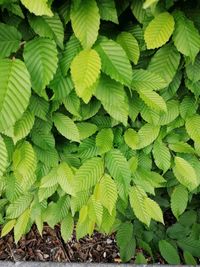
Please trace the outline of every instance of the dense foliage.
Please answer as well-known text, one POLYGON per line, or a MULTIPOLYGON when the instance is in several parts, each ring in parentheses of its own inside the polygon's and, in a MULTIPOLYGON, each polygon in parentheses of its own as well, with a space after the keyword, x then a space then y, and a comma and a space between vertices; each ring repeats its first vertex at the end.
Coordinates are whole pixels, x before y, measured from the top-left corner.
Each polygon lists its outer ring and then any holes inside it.
POLYGON ((44 221, 52 227, 61 222, 62 237, 66 241, 71 237, 75 222, 77 239, 93 233, 94 229, 106 233, 116 231, 117 242, 119 246, 122 260, 127 261, 135 255, 136 248, 141 248, 144 253, 136 254, 136 262, 146 262, 144 255, 156 261, 158 253, 170 264, 188 263, 195 264, 196 258, 200 257, 200 220, 199 207, 200 175, 200 123, 199 106, 200 84, 200 1, 166 0, 121 0, 74 0, 70 1, 36 0, 0 0, 0 210, 0 222, 3 236, 13 229, 16 242, 35 224, 41 233, 44 221))

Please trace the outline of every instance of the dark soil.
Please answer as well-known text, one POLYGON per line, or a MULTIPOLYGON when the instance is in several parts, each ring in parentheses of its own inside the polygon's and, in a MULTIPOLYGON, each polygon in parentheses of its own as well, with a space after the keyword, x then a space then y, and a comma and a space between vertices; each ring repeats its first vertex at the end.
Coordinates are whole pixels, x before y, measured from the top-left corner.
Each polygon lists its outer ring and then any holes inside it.
POLYGON ((115 239, 115 235, 107 236, 97 233, 90 237, 86 237, 77 241, 75 237, 71 238, 73 239, 67 243, 64 242, 60 234, 60 230, 58 226, 53 230, 49 227, 45 225, 43 232, 43 236, 41 237, 37 230, 35 225, 30 232, 24 237, 19 241, 17 245, 14 242, 12 233, 3 238, 0 238, 0 260, 19 261, 43 261, 66 262, 99 262, 103 263, 120 262, 119 252, 117 248, 115 239))

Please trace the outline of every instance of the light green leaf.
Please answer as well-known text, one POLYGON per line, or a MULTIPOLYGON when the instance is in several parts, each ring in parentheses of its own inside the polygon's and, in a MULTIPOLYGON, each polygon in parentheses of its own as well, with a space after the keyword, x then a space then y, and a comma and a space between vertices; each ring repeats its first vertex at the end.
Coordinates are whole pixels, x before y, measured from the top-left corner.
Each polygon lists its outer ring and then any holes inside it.
POLYGON ((146 9, 157 3, 159 0, 145 0, 144 5, 143 3, 143 8, 146 9))
POLYGON ((14 174, 24 190, 29 189, 31 185, 35 182, 36 176, 35 178, 35 173, 37 164, 37 160, 36 155, 32 146, 29 142, 25 141, 18 146, 16 148, 13 155, 13 166, 14 174))
POLYGON ((69 212, 67 216, 67 217, 62 220, 61 225, 61 234, 64 241, 66 242, 70 240, 72 236, 74 227, 74 223, 73 218, 69 212))
POLYGON ((30 219, 30 209, 28 209, 18 218, 14 227, 14 238, 16 243, 18 243, 19 239, 21 238, 23 234, 25 234, 28 223, 30 219))
POLYGON ((0 132, 5 130, 9 128, 10 126, 14 126, 15 122, 21 117, 23 113, 26 109, 28 105, 31 93, 31 89, 30 76, 27 70, 25 65, 22 61, 18 59, 14 60, 6 59, 2 59, 0 62, 0 82, 1 86, 0 101, 0 132))
POLYGON ((148 67, 148 70, 152 72, 157 74, 166 81, 167 85, 172 81, 177 71, 179 65, 180 59, 180 55, 174 46, 170 44, 167 44, 161 48, 155 53, 151 59, 150 63, 148 67))
POLYGON ((156 16, 148 25, 145 31, 144 36, 145 41, 148 49, 154 49, 160 47, 166 43, 170 38, 174 30, 174 19, 172 15, 171 15, 167 12, 163 12, 156 16))
POLYGON ((171 196, 171 208, 174 215, 177 219, 178 221, 179 216, 184 212, 187 206, 188 200, 188 191, 184 186, 180 185, 179 185, 174 188, 174 189, 171 196))
POLYGON ((72 195, 76 194, 74 192, 73 184, 74 186, 74 174, 72 170, 69 165, 65 162, 61 162, 57 169, 57 181, 60 185, 63 190, 64 191, 68 194, 72 195))
POLYGON ((35 1, 25 0, 21 0, 22 4, 32 13, 33 13, 38 16, 46 15, 49 16, 53 16, 53 14, 51 10, 48 5, 48 1, 46 0, 39 0, 35 1))
POLYGON ((16 220, 14 219, 9 221, 3 226, 1 233, 1 237, 4 237, 5 236, 12 230, 16 223, 16 220))
POLYGON ((189 162, 184 159, 180 157, 175 157, 175 166, 173 169, 174 174, 178 181, 183 185, 189 189, 189 191, 191 191, 198 187, 198 186, 200 182, 195 171, 195 170, 189 162))
POLYGON ((146 89, 142 89, 138 92, 141 98, 145 103, 148 106, 153 110, 160 111, 164 111, 165 113, 167 112, 167 108, 166 103, 162 97, 157 93, 153 91, 146 89))
POLYGON ((13 136, 12 136, 15 143, 19 140, 20 140, 26 137, 30 132, 33 126, 34 122, 34 115, 28 110, 26 110, 23 114, 21 118, 15 123, 14 128, 14 132, 13 136))
POLYGON ((36 93, 37 93, 42 96, 43 96, 44 92, 43 91, 48 84, 52 80, 57 68, 57 64, 58 60, 57 55, 57 51, 56 46, 54 41, 52 40, 47 39, 47 38, 40 37, 34 39, 30 41, 25 44, 24 53, 24 57, 25 63, 31 76, 31 78, 32 86, 36 93))
POLYGON ((101 67, 101 61, 99 56, 97 52, 96 51, 91 49, 92 50, 84 50, 79 53, 73 60, 71 66, 71 71, 72 79, 75 85, 75 89, 78 96, 84 99, 88 94, 89 89, 90 90, 89 94, 92 96, 93 93, 92 88, 99 76, 101 67))
POLYGON ((180 260, 177 249, 170 244, 170 243, 165 240, 161 240, 160 242, 159 240, 159 249, 162 256, 166 261, 169 264, 178 264, 176 265, 180 264, 180 260))
POLYGON ((103 38, 98 44, 95 48, 98 53, 99 53, 102 63, 102 71, 113 79, 119 82, 128 86, 130 86, 131 82, 132 72, 132 68, 125 51, 123 49, 119 44, 112 40, 109 40, 105 38, 103 38))
POLYGON ((15 27, 7 25, 7 24, 0 23, 0 58, 2 58, 10 56, 10 54, 17 51, 20 47, 20 41, 22 37, 20 33, 15 27))
POLYGON ((144 148, 145 147, 151 144, 158 136, 160 129, 160 127, 159 126, 155 126, 147 123, 143 125, 138 132, 139 142, 138 149, 144 148))
POLYGON ((171 164, 171 155, 168 148, 167 147, 162 141, 157 140, 154 144, 153 147, 153 154, 155 162, 159 169, 163 170, 164 173, 170 168, 171 164))
POLYGON ((134 150, 135 149, 137 149, 139 145, 139 138, 138 133, 134 130, 130 128, 126 130, 124 134, 124 139, 127 145, 134 150))
POLYGON ((156 202, 149 198, 144 198, 144 205, 147 211, 147 212, 151 218, 155 220, 164 224, 163 215, 162 211, 160 207, 156 202))
POLYGON ((194 148, 190 145, 187 143, 181 142, 177 142, 173 144, 169 144, 170 151, 171 150, 175 152, 181 153, 185 153, 194 154, 195 152, 194 148))
POLYGON ((70 15, 71 19, 72 27, 75 35, 79 40, 84 48, 91 48, 95 42, 97 38, 99 28, 100 24, 100 19, 99 10, 95 0, 84 0, 77 8, 74 4, 74 6, 72 6, 70 15))
POLYGON ((61 113, 55 113, 53 117, 53 120, 56 127, 59 132, 68 139, 74 141, 79 142, 80 138, 78 129, 76 125, 72 119, 71 119, 67 116, 61 113))
POLYGON ((117 191, 117 187, 113 179, 107 174, 105 174, 100 181, 100 200, 103 206, 108 209, 109 213, 112 214, 112 212, 116 204, 117 199, 118 195, 117 191))
POLYGON ((186 123, 185 125, 187 132, 192 140, 193 140, 198 143, 200 143, 200 115, 196 114, 191 117, 189 117, 186 119, 186 123))
POLYGON ((84 162, 82 166, 77 170, 74 179, 75 183, 74 184, 74 188, 75 192, 78 192, 90 189, 92 187, 102 178, 104 170, 103 166, 103 162, 101 158, 97 157, 94 157, 84 162))
POLYGON ((137 41, 136 39, 131 33, 127 32, 122 32, 118 35, 117 40, 117 41, 122 47, 125 51, 129 59, 130 60, 136 65, 138 62, 140 54, 139 46, 137 41))
POLYGON ((97 126, 94 124, 87 122, 80 122, 82 123, 77 123, 76 125, 78 129, 80 137, 80 140, 86 139, 87 138, 94 134, 97 130, 97 126))
POLYGON ((132 186, 129 193, 130 203, 136 217, 142 222, 148 226, 150 225, 151 217, 151 215, 150 217, 148 211, 146 208, 144 201, 147 196, 146 194, 141 187, 137 186, 132 186))
POLYGON ((200 50, 200 36, 198 31, 195 27, 192 21, 187 18, 181 11, 177 11, 174 16, 175 20, 175 30, 173 36, 174 43, 178 51, 180 52, 184 55, 190 57, 191 60, 194 61, 196 56, 200 50))
POLYGON ((113 141, 114 137, 112 129, 108 128, 106 128, 101 130, 100 130, 97 135, 96 138, 96 145, 100 154, 103 154, 111 150, 113 146, 113 141))

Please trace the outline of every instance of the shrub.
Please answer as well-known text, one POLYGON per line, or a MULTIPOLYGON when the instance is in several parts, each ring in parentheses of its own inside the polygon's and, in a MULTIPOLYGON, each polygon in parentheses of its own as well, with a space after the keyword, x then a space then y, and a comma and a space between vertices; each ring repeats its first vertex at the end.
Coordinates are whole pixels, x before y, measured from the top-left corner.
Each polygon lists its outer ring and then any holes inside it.
MULTIPOLYGON (((117 232, 116 236, 122 260, 127 261, 135 255, 135 249, 139 248, 157 262, 158 252, 169 264, 178 264, 183 261, 188 264, 195 264, 195 257, 200 257, 199 191, 200 177, 200 117, 199 112, 200 78, 200 25, 199 20, 200 10, 199 1, 163 0, 130 1, 98 0, 49 1, 45 0, 30 1, 26 0, 0 0, 0 48, 0 222, 3 226, 2 237, 13 229, 16 243, 36 223, 38 229, 42 234, 43 222, 53 227, 60 222, 62 236, 65 241, 71 238, 75 222, 77 239, 93 233, 94 229, 104 233, 117 232)), ((145 262, 144 258, 140 252, 137 256, 137 262, 145 262)))

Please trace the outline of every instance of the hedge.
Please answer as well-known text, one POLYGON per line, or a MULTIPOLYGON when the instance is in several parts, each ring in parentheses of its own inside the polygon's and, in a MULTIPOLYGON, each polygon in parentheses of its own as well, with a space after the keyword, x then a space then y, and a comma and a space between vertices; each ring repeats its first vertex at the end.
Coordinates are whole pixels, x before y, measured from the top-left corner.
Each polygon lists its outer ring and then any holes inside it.
POLYGON ((1 235, 5 237, 14 227, 14 235, 16 243, 35 223, 41 235, 44 222, 53 228, 56 224, 60 224, 62 237, 66 241, 70 239, 75 225, 77 240, 96 231, 108 234, 115 231, 122 261, 127 261, 136 256, 137 262, 146 263, 146 258, 151 257, 152 262, 157 262, 160 254, 168 264, 195 264, 200 254, 200 218, 199 207, 200 173, 200 123, 199 106, 200 84, 200 2, 185 0, 122 0, 75 0, 67 1, 39 0, 35 1, 23 0, 0 0, 0 223, 2 227, 1 235))

